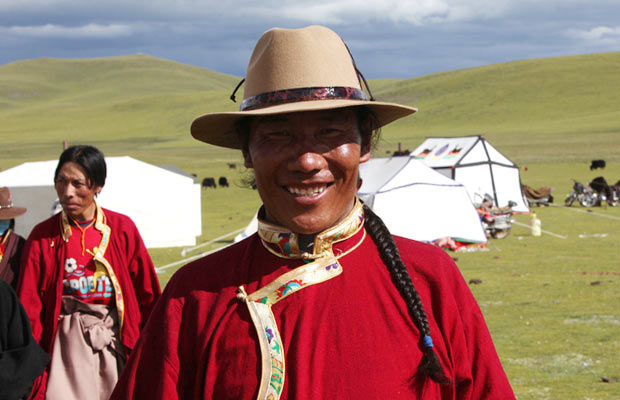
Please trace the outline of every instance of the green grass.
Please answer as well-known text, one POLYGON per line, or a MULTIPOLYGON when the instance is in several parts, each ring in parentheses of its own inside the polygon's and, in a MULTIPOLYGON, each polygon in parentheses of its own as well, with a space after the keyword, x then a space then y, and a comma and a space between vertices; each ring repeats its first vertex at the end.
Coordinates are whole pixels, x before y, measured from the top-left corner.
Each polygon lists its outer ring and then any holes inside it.
MULTIPOLYGON (((539 238, 530 236, 528 228, 516 225, 508 238, 490 243, 489 252, 454 254, 467 281, 473 278, 482 279, 483 283, 472 287, 474 294, 481 305, 507 373, 520 399, 617 399, 620 384, 602 383, 601 378, 620 378, 620 339, 618 332, 620 325, 620 274, 617 255, 620 243, 620 208, 593 208, 594 214, 579 206, 570 208, 560 207, 539 208, 535 210, 543 223, 543 229, 567 237, 563 239, 546 234, 539 238)), ((528 215, 516 216, 517 222, 527 223, 528 215)))
MULTIPOLYGON (((244 227, 261 204, 256 192, 240 186, 246 174, 239 151, 222 149, 197 142, 189 136, 189 123, 201 113, 236 109, 228 98, 239 78, 147 56, 132 56, 101 59, 71 60, 37 59, 0 66, 0 170, 23 162, 58 158, 63 142, 93 144, 109 155, 126 155, 158 165, 174 164, 201 177, 227 175, 232 187, 202 190, 203 234, 197 241, 201 244, 244 227), (228 163, 236 163, 236 169, 229 169, 228 163)), ((601 377, 620 379, 620 208, 596 207, 589 211, 580 206, 560 207, 535 208, 544 230, 561 236, 531 237, 528 228, 516 224, 507 239, 491 241, 487 252, 452 253, 466 280, 481 279, 483 284, 470 286, 482 308, 507 373, 519 399, 620 399, 620 382, 601 383, 601 377)), ((521 167, 521 180, 532 187, 553 186, 557 206, 571 189, 573 177, 585 184, 600 174, 613 184, 620 178, 620 52, 581 56, 519 61, 407 79, 371 80, 370 84, 376 98, 417 106, 420 113, 383 128, 383 139, 373 153, 381 156, 396 149, 399 141, 404 148, 415 149, 426 136, 484 135, 491 144, 521 167), (608 163, 606 170, 589 171, 589 160, 602 157, 608 163)), ((150 249, 155 264, 160 267, 182 259, 182 248, 150 249)), ((228 237, 186 253, 186 258, 227 245, 233 237, 228 237)), ((178 266, 165 269, 159 276, 163 286, 178 266)), ((528 215, 516 215, 516 222, 527 224, 528 215)))

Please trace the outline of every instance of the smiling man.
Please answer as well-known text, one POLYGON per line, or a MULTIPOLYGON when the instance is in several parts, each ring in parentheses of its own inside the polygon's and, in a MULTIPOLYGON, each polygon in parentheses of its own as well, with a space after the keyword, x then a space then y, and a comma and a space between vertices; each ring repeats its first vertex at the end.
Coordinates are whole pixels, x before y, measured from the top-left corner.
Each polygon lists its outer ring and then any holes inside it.
POLYGON ((357 185, 358 167, 360 163, 368 160, 370 155, 369 141, 363 144, 355 111, 350 109, 292 113, 254 119, 251 124, 249 138, 244 141, 243 153, 246 167, 254 169, 257 188, 264 203, 265 219, 278 224, 300 234, 315 234, 343 220, 353 207, 357 185))
POLYGON ((314 26, 296 30, 270 29, 259 39, 247 69, 244 96, 239 112, 209 113, 192 122, 191 134, 203 142, 241 150, 247 167, 253 169, 262 204, 257 234, 223 250, 196 261, 179 270, 169 282, 115 390, 113 398, 186 399, 514 399, 479 307, 451 258, 441 250, 430 245, 392 236, 378 217, 357 199, 358 166, 370 158, 370 148, 379 127, 415 112, 415 108, 368 99, 361 85, 362 79, 343 40, 326 27, 314 26))

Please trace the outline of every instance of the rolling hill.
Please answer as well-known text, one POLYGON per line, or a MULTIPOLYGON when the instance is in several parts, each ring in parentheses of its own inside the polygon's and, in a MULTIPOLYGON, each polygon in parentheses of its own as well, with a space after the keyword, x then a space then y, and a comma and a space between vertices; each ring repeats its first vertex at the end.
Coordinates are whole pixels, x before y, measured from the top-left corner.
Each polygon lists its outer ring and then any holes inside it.
MULTIPOLYGON (((0 170, 24 161, 57 158, 63 140, 73 143, 90 143, 98 146, 108 155, 128 154, 158 164, 175 164, 191 170, 204 168, 204 162, 238 158, 237 153, 198 143, 189 135, 189 123, 198 115, 213 111, 235 110, 238 106, 229 100, 230 93, 241 78, 145 55, 92 59, 54 59, 44 58, 15 62, 0 67, 0 170)), ((620 144, 620 52, 577 56, 526 60, 434 74, 410 79, 390 79, 369 81, 375 98, 419 107, 418 113, 383 129, 383 139, 375 154, 390 152, 401 142, 404 148, 414 148, 427 136, 452 136, 482 134, 515 162, 550 162, 583 161, 594 157, 617 161, 620 144)))

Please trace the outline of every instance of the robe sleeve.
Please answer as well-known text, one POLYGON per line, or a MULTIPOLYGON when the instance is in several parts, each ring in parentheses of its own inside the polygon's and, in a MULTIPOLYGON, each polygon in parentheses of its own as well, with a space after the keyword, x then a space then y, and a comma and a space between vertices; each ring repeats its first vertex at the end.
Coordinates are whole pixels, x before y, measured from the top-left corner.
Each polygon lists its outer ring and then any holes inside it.
MULTIPOLYGON (((179 353, 179 332, 182 318, 184 299, 174 295, 176 286, 174 276, 167 285, 166 289, 154 308, 151 316, 128 360, 110 399, 121 400, 135 398, 162 399, 171 400, 183 398, 179 372, 180 368, 179 353)), ((193 346, 184 342, 184 346, 193 346)))
POLYGON ((128 269, 140 311, 141 316, 140 329, 144 327, 153 308, 161 293, 159 282, 152 260, 136 227, 132 221, 128 243, 133 244, 130 248, 131 257, 128 261, 128 269))
POLYGON ((50 359, 49 355, 39 346, 32 336, 27 315, 12 288, 4 282, 0 281, 0 398, 9 399, 26 398, 29 394, 35 379, 41 375, 50 359))
POLYGON ((43 327, 45 319, 43 303, 46 293, 46 273, 47 271, 45 257, 41 250, 42 242, 33 238, 32 234, 26 242, 22 253, 21 266, 17 289, 17 293, 22 304, 28 315, 32 329, 32 334, 37 342, 41 342, 43 327))
MULTIPOLYGON (((33 338, 41 345, 45 347, 42 342, 45 326, 46 316, 44 304, 47 293, 50 269, 48 265, 55 265, 53 253, 47 254, 41 250, 45 243, 39 236, 37 226, 27 239, 22 253, 21 264, 21 268, 18 279, 17 294, 28 316, 32 331, 33 338)), ((35 379, 29 399, 38 400, 44 398, 47 379, 47 367, 42 374, 35 379)))

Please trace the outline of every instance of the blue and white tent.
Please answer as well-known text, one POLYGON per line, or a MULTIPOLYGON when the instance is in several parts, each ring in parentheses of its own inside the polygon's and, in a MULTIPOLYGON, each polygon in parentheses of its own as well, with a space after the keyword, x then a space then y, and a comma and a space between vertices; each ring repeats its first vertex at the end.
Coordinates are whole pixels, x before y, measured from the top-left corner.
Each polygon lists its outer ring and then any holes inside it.
POLYGON ((511 201, 516 203, 512 210, 518 212, 529 212, 529 206, 521 189, 520 172, 518 166, 502 154, 481 136, 467 136, 463 137, 429 137, 411 153, 412 157, 422 162, 427 166, 460 183, 466 187, 473 202, 479 204, 487 193, 494 200, 494 204, 498 207, 504 207, 511 201))

